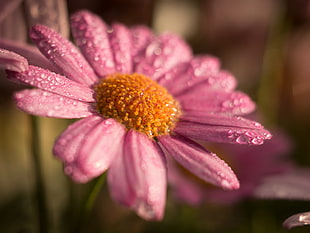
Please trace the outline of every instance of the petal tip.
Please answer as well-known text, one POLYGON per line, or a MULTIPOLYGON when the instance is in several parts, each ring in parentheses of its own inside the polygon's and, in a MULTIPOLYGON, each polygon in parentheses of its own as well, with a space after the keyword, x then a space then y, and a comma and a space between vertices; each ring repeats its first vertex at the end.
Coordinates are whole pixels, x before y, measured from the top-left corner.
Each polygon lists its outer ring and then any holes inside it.
POLYGON ((221 183, 221 185, 224 189, 229 190, 236 190, 240 188, 240 184, 238 180, 236 179, 237 180, 230 181, 226 180, 222 180, 221 183))

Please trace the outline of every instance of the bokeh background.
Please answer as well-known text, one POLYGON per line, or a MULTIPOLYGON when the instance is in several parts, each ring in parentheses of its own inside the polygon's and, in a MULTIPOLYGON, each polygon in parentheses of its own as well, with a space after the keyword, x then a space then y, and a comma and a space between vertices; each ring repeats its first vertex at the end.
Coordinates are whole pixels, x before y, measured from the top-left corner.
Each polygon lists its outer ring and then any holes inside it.
MULTIPOLYGON (((171 31, 180 34, 192 47, 195 54, 211 54, 220 58, 223 69, 229 70, 239 81, 238 89, 247 93, 257 104, 257 111, 261 118, 261 122, 268 128, 280 128, 288 134, 295 148, 288 156, 298 167, 310 167, 310 103, 310 0, 233 0, 80 0, 68 0, 66 9, 69 15, 79 9, 88 9, 99 15, 108 23, 117 21, 128 25, 145 24, 149 26, 157 33, 171 31)), ((148 222, 139 218, 132 212, 111 201, 105 185, 98 196, 90 218, 86 224, 81 224, 80 232, 126 232, 130 233, 155 232, 254 233, 275 233, 288 232, 280 225, 289 216, 299 212, 310 211, 310 201, 272 200, 247 199, 235 204, 204 203, 198 206, 192 206, 180 202, 173 198, 169 191, 165 219, 161 222, 148 222)), ((37 201, 34 194, 35 181, 34 166, 30 149, 31 139, 30 126, 31 118, 17 109, 12 101, 12 93, 21 87, 6 81, 2 71, 0 88, 0 232, 37 232, 37 220, 35 208, 37 201)), ((39 118, 43 175, 49 210, 49 218, 53 227, 52 232, 71 232, 86 194, 93 184, 75 185, 64 176, 61 163, 54 158, 51 151, 55 138, 70 123, 66 120, 39 118)), ((9 33, 3 21, 0 25, 1 37, 13 39, 14 35, 9 33)), ((23 35, 23 39, 27 41, 27 30, 16 23, 16 29, 23 35)), ((310 227, 300 227, 288 231, 292 233, 303 232, 310 232, 310 227)), ((18 14, 28 14, 19 8, 18 14)), ((13 21, 15 12, 11 17, 13 21)))

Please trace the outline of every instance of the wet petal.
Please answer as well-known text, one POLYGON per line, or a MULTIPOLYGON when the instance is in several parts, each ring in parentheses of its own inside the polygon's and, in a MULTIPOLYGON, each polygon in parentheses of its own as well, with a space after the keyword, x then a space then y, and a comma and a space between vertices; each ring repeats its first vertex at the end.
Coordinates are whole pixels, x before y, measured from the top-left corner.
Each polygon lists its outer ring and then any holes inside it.
POLYGON ((53 152, 55 156, 62 160, 65 164, 69 164, 73 162, 76 158, 83 141, 87 136, 89 131, 104 119, 99 116, 94 115, 83 119, 79 120, 68 126, 66 130, 59 136, 55 142, 53 149, 53 152))
POLYGON ((134 191, 131 185, 128 181, 128 177, 126 165, 123 154, 121 154, 115 158, 108 171, 108 175, 107 180, 108 178, 109 191, 112 198, 119 203, 123 205, 128 207, 132 207, 134 204, 135 200, 135 196, 134 191))
POLYGON ((109 28, 99 17, 95 15, 90 12, 84 10, 76 13, 72 15, 71 20, 72 33, 77 44, 88 61, 94 69, 99 77, 102 77, 108 74, 115 73, 114 62, 113 54, 111 49, 108 36, 108 32, 109 28))
POLYGON ((191 59, 192 55, 191 51, 187 44, 183 40, 176 36, 171 34, 164 34, 155 38, 146 48, 143 54, 141 54, 141 58, 137 59, 142 61, 137 64, 135 71, 141 73, 150 77, 155 80, 157 79, 166 72, 178 64, 187 61, 191 59))
POLYGON ((114 53, 114 57, 115 67, 116 71, 122 73, 131 73, 132 71, 132 66, 131 45, 132 47, 131 35, 129 31, 125 26, 121 24, 117 23, 113 24, 109 31, 109 36, 110 44, 111 48, 114 53))
POLYGON ((189 62, 185 62, 178 65, 173 68, 160 77, 158 81, 161 85, 167 88, 171 94, 176 95, 201 82, 205 82, 205 86, 211 87, 215 89, 219 87, 223 90, 231 90, 236 86, 236 81, 234 77, 226 72, 219 73, 220 64, 217 58, 209 56, 199 56, 194 58, 189 62))
POLYGON ((149 220, 160 220, 163 216, 166 198, 166 168, 164 162, 164 158, 162 153, 154 142, 152 141, 145 135, 132 130, 127 133, 125 137, 123 155, 118 157, 113 163, 109 170, 108 179, 111 194, 114 199, 123 204, 135 210, 140 217, 149 220))
POLYGON ((197 91, 193 88, 194 90, 187 93, 177 98, 179 100, 184 111, 190 110, 191 111, 203 111, 210 112, 225 113, 237 115, 241 115, 251 113, 256 107, 254 102, 245 94, 241 92, 226 92, 215 90, 210 90, 206 91, 200 88, 196 89, 197 91))
POLYGON ((97 79, 97 77, 92 69, 88 63, 75 46, 69 41, 64 38, 59 34, 53 30, 43 25, 36 25, 32 27, 30 33, 30 37, 38 47, 43 54, 61 70, 64 75, 71 79, 80 83, 88 85, 92 85, 97 79))
POLYGON ((190 140, 176 135, 171 136, 162 136, 158 138, 160 143, 164 146, 165 150, 179 162, 183 166, 197 176, 206 181, 226 189, 239 189, 239 184, 238 180, 235 175, 231 169, 224 161, 219 158, 213 153, 208 151, 204 148, 198 144, 190 140))
POLYGON ((151 30, 147 27, 140 25, 142 26, 136 26, 130 29, 132 44, 131 49, 131 53, 134 58, 134 62, 136 63, 139 62, 139 57, 142 58, 139 55, 145 48, 151 41, 154 37, 154 36, 151 30), (138 55, 137 57, 134 56, 138 55))
POLYGON ((131 129, 126 135, 124 147, 124 161, 127 169, 128 181, 132 187, 135 196, 133 206, 139 216, 149 220, 161 220, 163 216, 166 199, 166 169, 164 161, 164 156, 157 146, 154 141, 151 140, 144 134, 139 133, 131 129))
POLYGON ((305 213, 301 213, 293 215, 288 218, 283 222, 283 226, 288 229, 289 229, 300 226, 310 225, 310 212, 303 212, 305 213))
POLYGON ((263 129, 263 126, 259 123, 242 117, 230 115, 226 115, 214 113, 203 112, 191 111, 187 111, 189 112, 184 112, 184 114, 179 118, 183 120, 183 121, 187 121, 201 123, 210 125, 225 126, 244 128, 261 129, 263 129))
POLYGON ((29 66, 29 68, 27 71, 19 73, 15 72, 8 72, 8 78, 14 81, 40 88, 41 89, 57 94, 77 100, 88 102, 94 102, 92 89, 78 83, 67 78, 63 76, 41 68, 33 66, 29 66))
POLYGON ((189 88, 184 89, 180 92, 173 94, 176 96, 191 95, 191 94, 200 95, 200 93, 207 93, 213 90, 218 90, 224 92, 230 92, 234 90, 237 84, 237 82, 235 78, 229 73, 225 71, 222 71, 217 74, 211 75, 206 76, 202 78, 201 77, 202 81, 198 82, 199 81, 198 79, 196 83, 190 83, 184 86, 189 88))
POLYGON ((23 57, 15 53, 4 49, 0 49, 0 69, 4 69, 12 71, 21 72, 22 72, 28 69, 28 61, 23 57))
POLYGON ((27 59, 29 64, 35 65, 58 73, 58 69, 43 56, 42 55, 38 49, 34 46, 29 45, 21 42, 15 42, 11 40, 8 40, 0 39, 0 47, 14 52, 18 54, 19 54, 27 59))
POLYGON ((188 174, 182 170, 172 158, 171 159, 167 158, 168 162, 168 178, 169 184, 171 187, 171 191, 173 192, 173 196, 180 200, 180 201, 188 203, 192 205, 196 206, 203 203, 205 195, 205 189, 195 181, 193 183, 193 179, 189 179, 188 174))
POLYGON ((39 23, 48 27, 52 28, 61 34, 66 38, 70 37, 69 36, 69 30, 68 13, 66 2, 65 0, 56 0, 52 1, 36 0, 26 0, 24 6, 27 12, 26 16, 28 19, 28 25, 34 25, 39 23))
POLYGON ((14 95, 17 107, 29 114, 31 114, 45 117, 66 118, 81 118, 89 116, 93 114, 90 109, 90 105, 88 103, 82 102, 75 100, 62 96, 45 91, 37 89, 31 90, 26 89, 18 92, 14 95))
POLYGON ((230 126, 214 125, 205 124, 196 122, 184 121, 180 121, 173 131, 187 137, 194 139, 212 142, 225 143, 247 144, 254 145, 260 145, 264 143, 264 140, 269 139, 272 137, 269 131, 263 128, 250 128, 230 126))
POLYGON ((77 138, 77 140, 81 140, 81 143, 74 157, 74 161, 70 163, 66 164, 65 171, 72 179, 78 182, 86 182, 98 176, 107 170, 110 166, 112 162, 119 154, 122 150, 121 149, 123 141, 123 137, 125 133, 125 128, 113 119, 102 119, 99 123, 95 125, 87 131, 82 139, 77 138))

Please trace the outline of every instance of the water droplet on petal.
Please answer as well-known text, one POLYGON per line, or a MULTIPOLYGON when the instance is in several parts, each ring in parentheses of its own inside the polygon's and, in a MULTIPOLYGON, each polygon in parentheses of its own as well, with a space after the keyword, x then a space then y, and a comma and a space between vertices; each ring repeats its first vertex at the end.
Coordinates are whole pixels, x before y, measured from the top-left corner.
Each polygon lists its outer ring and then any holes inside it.
POLYGON ((66 166, 64 169, 65 174, 70 175, 73 173, 73 169, 72 166, 66 166))
POLYGON ((240 144, 246 144, 248 142, 246 137, 243 135, 241 135, 236 138, 236 142, 240 144))
POLYGON ((160 49, 159 47, 154 50, 154 55, 160 55, 162 52, 161 47, 160 49))

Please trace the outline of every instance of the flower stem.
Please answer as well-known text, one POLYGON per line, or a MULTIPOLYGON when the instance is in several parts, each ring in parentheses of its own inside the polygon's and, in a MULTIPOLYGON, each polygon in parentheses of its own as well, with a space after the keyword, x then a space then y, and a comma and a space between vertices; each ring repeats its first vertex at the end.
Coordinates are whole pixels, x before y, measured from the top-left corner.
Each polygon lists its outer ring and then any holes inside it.
POLYGON ((260 109, 267 118, 269 124, 273 124, 277 123, 280 117, 281 91, 283 90, 285 83, 289 80, 283 80, 284 74, 284 50, 283 50, 287 37, 288 33, 290 29, 290 23, 286 16, 286 9, 284 5, 278 9, 278 13, 274 15, 274 21, 271 27, 270 32, 265 51, 262 72, 260 85, 258 91, 258 105, 260 109))
POLYGON ((92 209, 98 195, 100 191, 102 186, 104 183, 106 176, 107 175, 103 174, 96 180, 94 185, 85 203, 85 208, 84 213, 87 215, 89 215, 92 209))
POLYGON ((30 116, 31 130, 30 143, 34 168, 35 182, 35 195, 37 202, 37 215, 39 226, 39 232, 41 233, 45 233, 49 232, 49 227, 48 229, 49 223, 48 212, 46 196, 46 191, 45 191, 43 174, 41 166, 40 151, 40 144, 39 125, 38 118, 34 116, 30 116))
POLYGON ((91 188, 89 193, 84 201, 83 205, 82 206, 81 212, 76 225, 74 229, 73 233, 77 233, 82 231, 83 226, 88 220, 92 210, 95 202, 100 191, 105 181, 106 175, 104 174, 102 175, 96 179, 92 187, 91 188))

